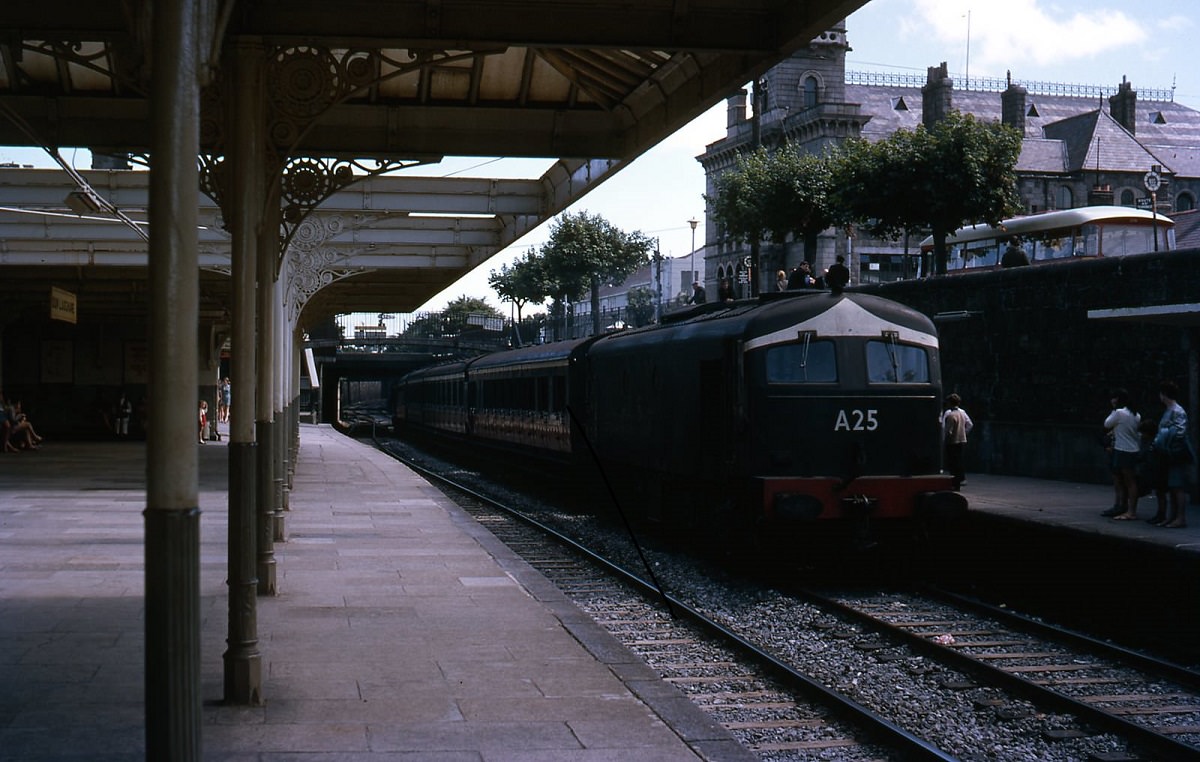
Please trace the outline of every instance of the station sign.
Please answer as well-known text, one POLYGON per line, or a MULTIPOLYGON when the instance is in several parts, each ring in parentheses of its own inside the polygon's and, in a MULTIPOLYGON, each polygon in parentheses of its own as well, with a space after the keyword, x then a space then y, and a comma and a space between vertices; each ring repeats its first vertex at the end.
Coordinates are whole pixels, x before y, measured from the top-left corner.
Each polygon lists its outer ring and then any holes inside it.
POLYGON ((77 299, 75 294, 52 286, 50 292, 50 319, 76 324, 77 299))

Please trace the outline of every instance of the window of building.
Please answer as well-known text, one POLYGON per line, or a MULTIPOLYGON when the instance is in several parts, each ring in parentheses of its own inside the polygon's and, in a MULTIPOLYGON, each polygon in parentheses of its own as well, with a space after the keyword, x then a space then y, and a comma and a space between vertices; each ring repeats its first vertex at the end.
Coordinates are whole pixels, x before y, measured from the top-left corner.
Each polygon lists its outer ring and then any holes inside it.
POLYGON ((1195 208, 1195 198, 1188 192, 1181 192, 1176 198, 1175 207, 1177 212, 1189 211, 1195 208))
POLYGON ((1074 208, 1073 197, 1073 192, 1069 186, 1061 186, 1058 192, 1058 196, 1057 200, 1059 209, 1069 209, 1074 208))
POLYGON ((1037 106, 1031 103, 1028 109, 1026 115, 1030 117, 1039 117, 1040 115, 1036 107, 1037 106))
POLYGON ((1160 111, 1153 114, 1151 119, 1152 123, 1157 124, 1166 124, 1167 122, 1164 114, 1160 111))
POLYGON ((815 76, 810 75, 805 78, 803 82, 803 101, 805 109, 815 107, 818 103, 818 94, 819 84, 815 76))
POLYGON ((907 111, 909 108, 906 103, 903 97, 898 97, 893 99, 893 106, 894 110, 901 111, 907 111))
POLYGON ((1131 207, 1135 206, 1135 195, 1132 189, 1125 188, 1120 195, 1120 205, 1131 207))

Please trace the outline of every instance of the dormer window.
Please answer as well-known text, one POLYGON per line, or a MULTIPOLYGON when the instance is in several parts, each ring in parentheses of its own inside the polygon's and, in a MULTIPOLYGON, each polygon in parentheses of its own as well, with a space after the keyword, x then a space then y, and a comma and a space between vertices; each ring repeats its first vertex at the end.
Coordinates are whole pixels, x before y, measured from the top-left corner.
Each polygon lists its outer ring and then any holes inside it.
POLYGON ((1036 108, 1035 104, 1030 104, 1025 116, 1032 117, 1039 117, 1040 115, 1036 108))
POLYGON ((893 99, 893 109, 897 111, 905 111, 910 110, 906 103, 903 97, 898 97, 893 99))
POLYGON ((1152 115, 1151 122, 1155 124, 1166 124, 1167 122, 1164 113, 1160 111, 1156 112, 1152 115))

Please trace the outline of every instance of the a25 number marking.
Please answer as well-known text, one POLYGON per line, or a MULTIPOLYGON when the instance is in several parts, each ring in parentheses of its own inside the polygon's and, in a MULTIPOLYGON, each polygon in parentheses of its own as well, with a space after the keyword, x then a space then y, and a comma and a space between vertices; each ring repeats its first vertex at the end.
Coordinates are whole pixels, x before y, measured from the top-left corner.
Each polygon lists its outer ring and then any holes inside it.
POLYGON ((852 409, 848 411, 843 409, 838 411, 834 431, 874 431, 878 428, 877 409, 862 410, 852 409))

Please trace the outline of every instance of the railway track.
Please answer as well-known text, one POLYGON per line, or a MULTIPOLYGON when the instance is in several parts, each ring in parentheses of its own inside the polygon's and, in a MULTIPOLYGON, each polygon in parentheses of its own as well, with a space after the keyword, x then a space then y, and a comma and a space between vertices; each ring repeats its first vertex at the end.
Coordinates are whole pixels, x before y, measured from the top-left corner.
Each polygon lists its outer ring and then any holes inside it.
MULTIPOLYGON (((469 487, 464 508, 564 591, 575 603, 711 715, 763 760, 847 759, 1193 759, 1200 755, 1200 676, 1090 639, 985 612, 967 601, 910 594, 859 594, 780 591, 728 580, 695 584, 705 574, 669 554, 631 555, 617 565, 561 538, 550 544, 529 518, 515 518, 469 487), (655 569, 656 580, 620 567, 655 569), (596 564, 621 577, 601 579, 596 564), (687 596, 662 595, 663 585, 687 596)), ((581 517, 567 517, 563 523, 578 527, 581 517)))
POLYGON ((473 489, 450 475, 430 470, 393 452, 394 456, 456 493, 459 505, 566 594, 582 610, 727 729, 744 746, 764 760, 799 760, 836 758, 849 761, 899 759, 954 760, 870 710, 816 683, 672 596, 663 593, 658 583, 601 557, 558 530, 473 489))
POLYGON ((1003 610, 939 591, 923 596, 897 594, 849 596, 808 591, 805 596, 943 663, 1036 704, 1079 719, 1080 726, 1050 733, 1053 738, 1081 737, 1092 731, 1083 725, 1119 736, 1154 753, 1156 758, 1193 759, 1200 757, 1200 674, 1170 663, 1003 610))

